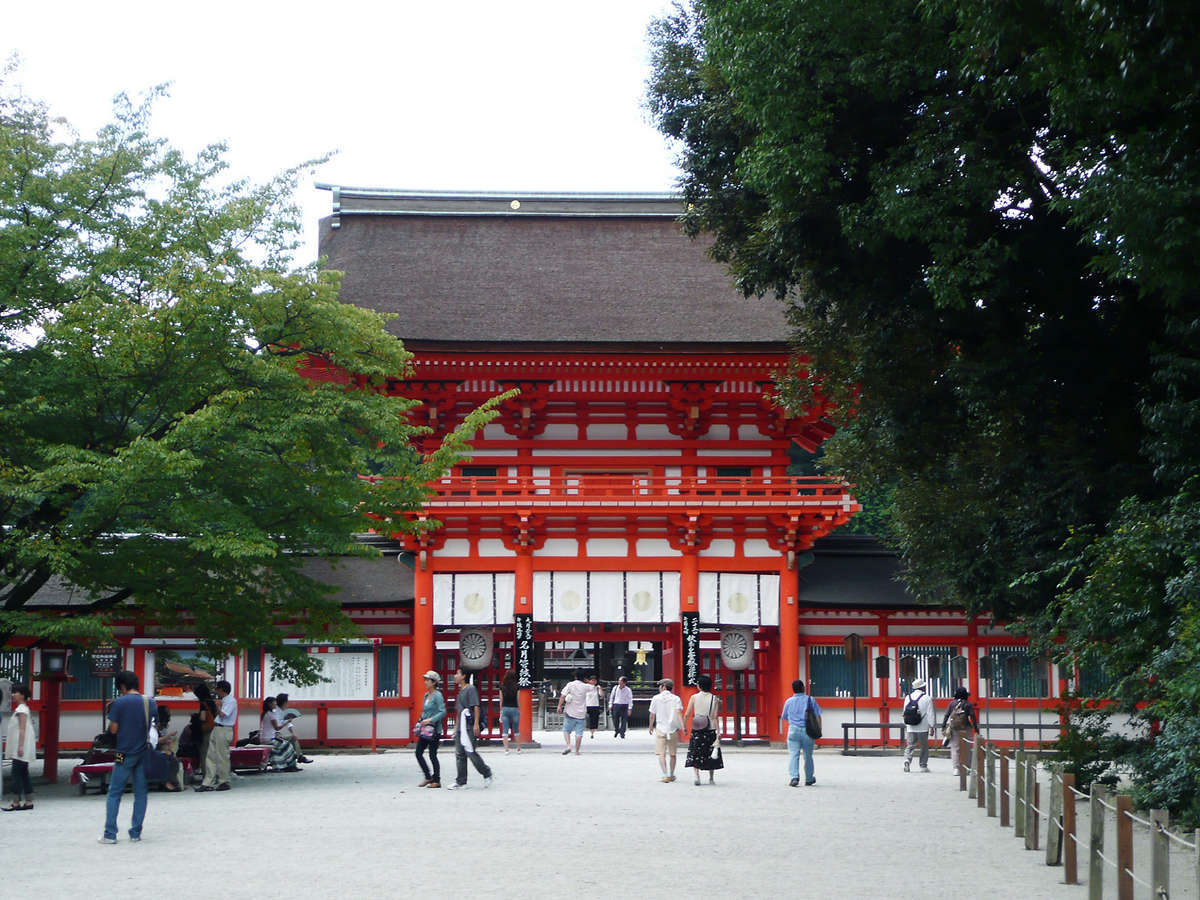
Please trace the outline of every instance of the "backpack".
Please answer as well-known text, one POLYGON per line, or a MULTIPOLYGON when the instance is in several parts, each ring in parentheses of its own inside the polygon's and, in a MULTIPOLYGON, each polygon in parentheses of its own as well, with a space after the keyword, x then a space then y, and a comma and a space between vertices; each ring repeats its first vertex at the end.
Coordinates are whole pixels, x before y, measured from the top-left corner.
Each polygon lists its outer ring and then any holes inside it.
POLYGON ((950 716, 950 725, 952 729, 962 732, 970 730, 971 726, 968 705, 963 701, 959 701, 950 716))
POLYGON ((913 726, 919 725, 922 721, 923 717, 919 704, 919 700, 924 694, 912 694, 903 711, 903 720, 906 725, 913 726))

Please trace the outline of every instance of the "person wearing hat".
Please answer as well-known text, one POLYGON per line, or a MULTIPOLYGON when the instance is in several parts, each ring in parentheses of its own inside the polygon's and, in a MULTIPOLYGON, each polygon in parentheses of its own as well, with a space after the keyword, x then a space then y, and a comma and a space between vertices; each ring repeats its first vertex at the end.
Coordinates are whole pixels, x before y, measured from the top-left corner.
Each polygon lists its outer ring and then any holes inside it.
POLYGON ((912 682, 912 691, 907 695, 904 716, 907 740, 905 748, 904 771, 910 772, 914 749, 920 748, 919 763, 921 772, 929 773, 928 763, 929 753, 929 735, 934 725, 934 709, 932 700, 926 692, 926 683, 924 679, 918 678, 912 682))
POLYGON ((418 787, 440 788, 440 768, 437 753, 441 738, 442 722, 446 713, 446 707, 443 695, 439 690, 440 676, 436 671, 430 670, 423 674, 425 692, 422 713, 414 728, 414 733, 417 739, 415 754, 425 778, 419 783, 418 787), (428 749, 430 764, 426 763, 425 754, 428 749))

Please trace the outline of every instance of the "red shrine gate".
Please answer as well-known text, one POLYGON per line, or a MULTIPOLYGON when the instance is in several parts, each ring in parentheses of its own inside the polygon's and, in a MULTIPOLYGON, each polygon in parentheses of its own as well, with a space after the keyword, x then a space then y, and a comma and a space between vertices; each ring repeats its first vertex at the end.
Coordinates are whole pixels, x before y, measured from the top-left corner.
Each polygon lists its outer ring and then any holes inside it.
MULTIPOLYGON (((859 509, 845 486, 827 479, 788 477, 788 445, 794 440, 814 449, 832 430, 822 419, 828 410, 819 398, 805 415, 787 419, 769 396, 772 373, 787 364, 786 354, 716 354, 675 359, 643 354, 510 354, 442 351, 422 354, 416 360, 416 377, 391 389, 423 401, 412 417, 433 430, 433 442, 477 403, 515 386, 521 394, 505 403, 500 419, 483 431, 471 463, 436 483, 420 517, 439 521, 440 529, 398 537, 415 556, 412 679, 435 664, 434 645, 439 634, 491 628, 493 642, 511 640, 514 620, 532 621, 535 641, 652 641, 661 646, 661 668, 684 692, 702 668, 731 685, 734 672, 716 664, 719 642, 731 633, 748 650, 744 716, 735 724, 729 699, 727 732, 778 738, 775 714, 799 668, 798 571, 814 542, 845 522, 859 509)), ((522 690, 523 729, 531 723, 532 697, 522 690)))

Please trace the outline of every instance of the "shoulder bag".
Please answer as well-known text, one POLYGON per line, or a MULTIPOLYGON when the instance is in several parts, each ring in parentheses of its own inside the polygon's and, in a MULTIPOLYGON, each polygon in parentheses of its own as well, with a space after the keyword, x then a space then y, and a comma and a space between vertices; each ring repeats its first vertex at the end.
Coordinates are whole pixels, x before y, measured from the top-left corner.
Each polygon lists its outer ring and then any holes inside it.
POLYGON ((805 729, 808 736, 814 740, 822 737, 822 732, 818 716, 815 713, 811 697, 809 695, 805 717, 805 729))

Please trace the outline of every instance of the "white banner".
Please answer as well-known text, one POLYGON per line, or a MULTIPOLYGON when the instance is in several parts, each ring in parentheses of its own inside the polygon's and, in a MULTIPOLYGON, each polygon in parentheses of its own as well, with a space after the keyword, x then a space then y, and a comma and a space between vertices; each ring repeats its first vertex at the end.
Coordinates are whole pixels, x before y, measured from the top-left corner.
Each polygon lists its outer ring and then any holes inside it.
POLYGON ((439 626, 500 625, 512 623, 515 597, 515 573, 437 573, 433 577, 434 625, 439 626))
POLYGON ((628 622, 639 623, 670 623, 678 620, 680 605, 680 577, 678 572, 534 572, 533 587, 533 613, 536 622, 589 623, 628 622))
POLYGON ((778 574, 701 572, 699 576, 699 595, 698 604, 701 621, 706 624, 757 626, 779 625, 779 592, 780 578, 778 574))

